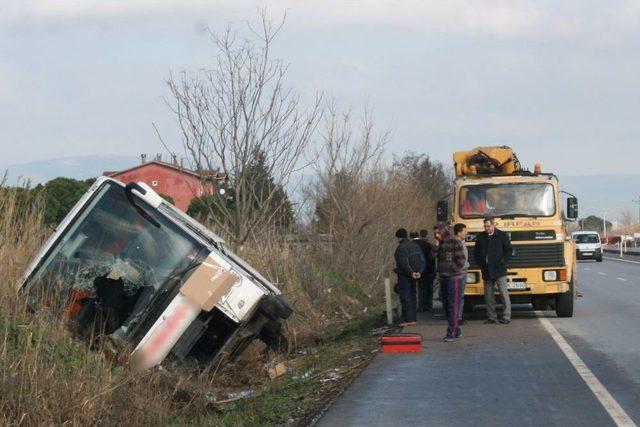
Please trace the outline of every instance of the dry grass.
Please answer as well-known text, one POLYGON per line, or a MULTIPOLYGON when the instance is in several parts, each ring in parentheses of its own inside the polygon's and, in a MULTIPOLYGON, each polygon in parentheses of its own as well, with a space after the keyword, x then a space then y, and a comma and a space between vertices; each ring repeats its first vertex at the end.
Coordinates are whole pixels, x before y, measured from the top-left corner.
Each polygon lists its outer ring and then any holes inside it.
MULTIPOLYGON (((5 280, 0 285, 0 425, 30 425, 53 424, 88 425, 98 424, 119 425, 152 425, 183 424, 200 420, 216 420, 233 425, 241 418, 235 415, 220 417, 221 406, 212 401, 212 396, 223 399, 230 392, 248 389, 269 390, 271 386, 266 373, 266 364, 290 356, 262 355, 262 345, 256 344, 238 361, 219 371, 200 376, 200 371, 194 367, 164 363, 163 368, 135 376, 125 365, 112 363, 99 351, 92 351, 72 336, 52 310, 43 310, 34 315, 28 312, 23 295, 18 294, 16 287, 26 266, 50 232, 42 224, 42 211, 40 202, 15 191, 1 191, 0 196, 0 256, 4 260, 0 265, 0 273, 5 280)), ((294 320, 286 328, 296 348, 318 336, 318 331, 336 324, 333 316, 322 312, 323 304, 348 308, 347 303, 333 297, 314 301, 315 294, 304 289, 306 266, 298 265, 298 259, 286 247, 265 240, 262 245, 253 245, 250 253, 242 253, 254 261, 261 260, 256 265, 283 286, 285 292, 294 302, 297 312, 294 320)), ((252 417, 257 421, 265 409, 259 404, 252 417)), ((319 285, 331 287, 329 277, 319 285)), ((277 412, 277 407, 268 410, 277 412)))
POLYGON ((130 425, 164 424, 173 417, 187 416, 194 406, 200 405, 199 410, 206 411, 206 402, 192 391, 188 403, 181 400, 187 380, 183 373, 177 374, 157 371, 138 376, 132 375, 126 368, 114 366, 98 352, 90 351, 70 335, 56 317, 44 312, 33 315, 28 312, 23 297, 16 292, 16 287, 26 266, 42 243, 48 232, 42 225, 42 210, 39 202, 18 191, 1 191, 0 196, 0 255, 3 261, 0 265, 0 276, 4 279, 0 285, 0 425, 68 424, 77 425, 103 424, 130 425))
MULTIPOLYGON (((284 326, 291 345, 291 356, 261 355, 262 345, 256 344, 238 361, 201 377, 198 369, 165 363, 162 368, 136 376, 124 365, 106 359, 100 351, 91 351, 69 333, 54 312, 40 311, 35 316, 27 311, 23 296, 17 293, 16 287, 27 264, 50 232, 42 224, 41 202, 16 191, 0 191, 0 274, 4 279, 0 286, 0 425, 64 424, 153 425, 197 423, 201 421, 238 425, 243 418, 227 407, 214 402, 211 396, 224 399, 229 392, 250 389, 260 391, 269 403, 255 402, 248 406, 239 405, 237 411, 251 410, 252 423, 259 424, 262 416, 276 420, 280 405, 289 409, 297 403, 279 398, 278 385, 270 384, 266 371, 267 364, 306 353, 307 348, 323 348, 320 352, 330 365, 349 352, 350 341, 340 343, 346 330, 372 312, 382 300, 381 277, 389 273, 391 255, 396 243, 391 233, 397 225, 418 225, 427 220, 424 198, 407 197, 407 182, 386 174, 385 181, 365 182, 352 208, 364 213, 353 220, 368 222, 359 232, 347 235, 350 224, 333 224, 343 228, 345 240, 327 245, 317 245, 310 230, 305 244, 287 244, 280 233, 272 231, 257 236, 238 252, 276 284, 294 306, 295 314, 284 326), (400 206, 399 210, 388 210, 392 204, 400 206)), ((286 392, 314 395, 322 402, 322 386, 316 381, 316 385, 297 383, 286 392)), ((294 410, 304 419, 313 408, 305 406, 294 410)), ((355 336, 367 335, 361 330, 355 336)))

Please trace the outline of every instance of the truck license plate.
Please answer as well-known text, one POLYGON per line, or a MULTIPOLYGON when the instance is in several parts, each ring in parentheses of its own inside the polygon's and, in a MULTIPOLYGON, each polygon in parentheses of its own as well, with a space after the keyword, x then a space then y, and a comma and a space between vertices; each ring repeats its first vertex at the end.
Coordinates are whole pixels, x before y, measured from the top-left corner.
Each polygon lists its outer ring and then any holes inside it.
POLYGON ((582 252, 581 254, 586 256, 587 255, 591 255, 594 253, 592 252, 582 252))
POLYGON ((527 285, 526 282, 508 282, 507 287, 510 290, 522 290, 527 289, 527 285))

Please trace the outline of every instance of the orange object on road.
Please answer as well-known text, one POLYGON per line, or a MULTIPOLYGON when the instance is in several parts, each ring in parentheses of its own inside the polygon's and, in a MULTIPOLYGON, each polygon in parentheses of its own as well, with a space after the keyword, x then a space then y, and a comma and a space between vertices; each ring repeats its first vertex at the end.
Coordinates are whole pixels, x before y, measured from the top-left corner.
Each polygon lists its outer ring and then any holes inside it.
POLYGON ((382 353, 396 353, 419 352, 422 348, 422 335, 415 333, 402 333, 398 334, 393 334, 382 336, 382 353))

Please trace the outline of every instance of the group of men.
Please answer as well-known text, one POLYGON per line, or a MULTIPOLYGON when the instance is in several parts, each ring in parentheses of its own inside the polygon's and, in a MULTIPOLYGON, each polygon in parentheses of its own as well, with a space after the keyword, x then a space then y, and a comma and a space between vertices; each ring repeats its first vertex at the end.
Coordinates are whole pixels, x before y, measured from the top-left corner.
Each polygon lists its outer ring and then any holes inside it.
MULTIPOLYGON (((465 287, 469 265, 469 255, 465 242, 467 234, 466 224, 456 223, 452 228, 446 223, 439 223, 434 226, 434 243, 427 241, 427 230, 409 234, 405 228, 397 229, 396 234, 399 244, 395 252, 396 267, 394 271, 398 277, 398 282, 395 288, 400 297, 402 308, 402 326, 416 325, 416 311, 432 311, 434 281, 438 279, 440 287, 440 296, 444 314, 448 321, 445 342, 449 342, 462 336, 461 329, 465 287)), ((474 258, 482 273, 485 300, 488 324, 510 323, 511 315, 511 306, 507 286, 507 266, 512 253, 511 243, 508 234, 496 228, 493 218, 484 218, 484 232, 477 234, 475 241, 474 258), (495 292, 496 288, 504 305, 503 316, 498 320, 495 305, 495 292)))

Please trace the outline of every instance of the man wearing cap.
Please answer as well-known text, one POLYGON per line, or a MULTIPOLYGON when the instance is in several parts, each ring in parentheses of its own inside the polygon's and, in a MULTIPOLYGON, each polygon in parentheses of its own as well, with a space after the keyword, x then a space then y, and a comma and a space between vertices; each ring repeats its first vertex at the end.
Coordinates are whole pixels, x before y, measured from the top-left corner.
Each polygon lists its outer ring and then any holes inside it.
POLYGON ((394 271, 398 276, 398 285, 397 285, 402 307, 402 321, 399 326, 406 326, 415 325, 416 321, 416 285, 425 267, 425 262, 424 257, 420 248, 416 243, 408 239, 408 234, 406 229, 402 228, 397 230, 395 235, 399 243, 394 255, 396 263, 396 267, 394 271))
POLYGON ((436 251, 431 243, 427 239, 428 234, 427 230, 423 229, 419 231, 419 237, 413 240, 421 248, 426 264, 425 269, 418 283, 418 311, 432 311, 433 305, 433 287, 436 274, 436 267, 435 263, 436 255, 436 251))

